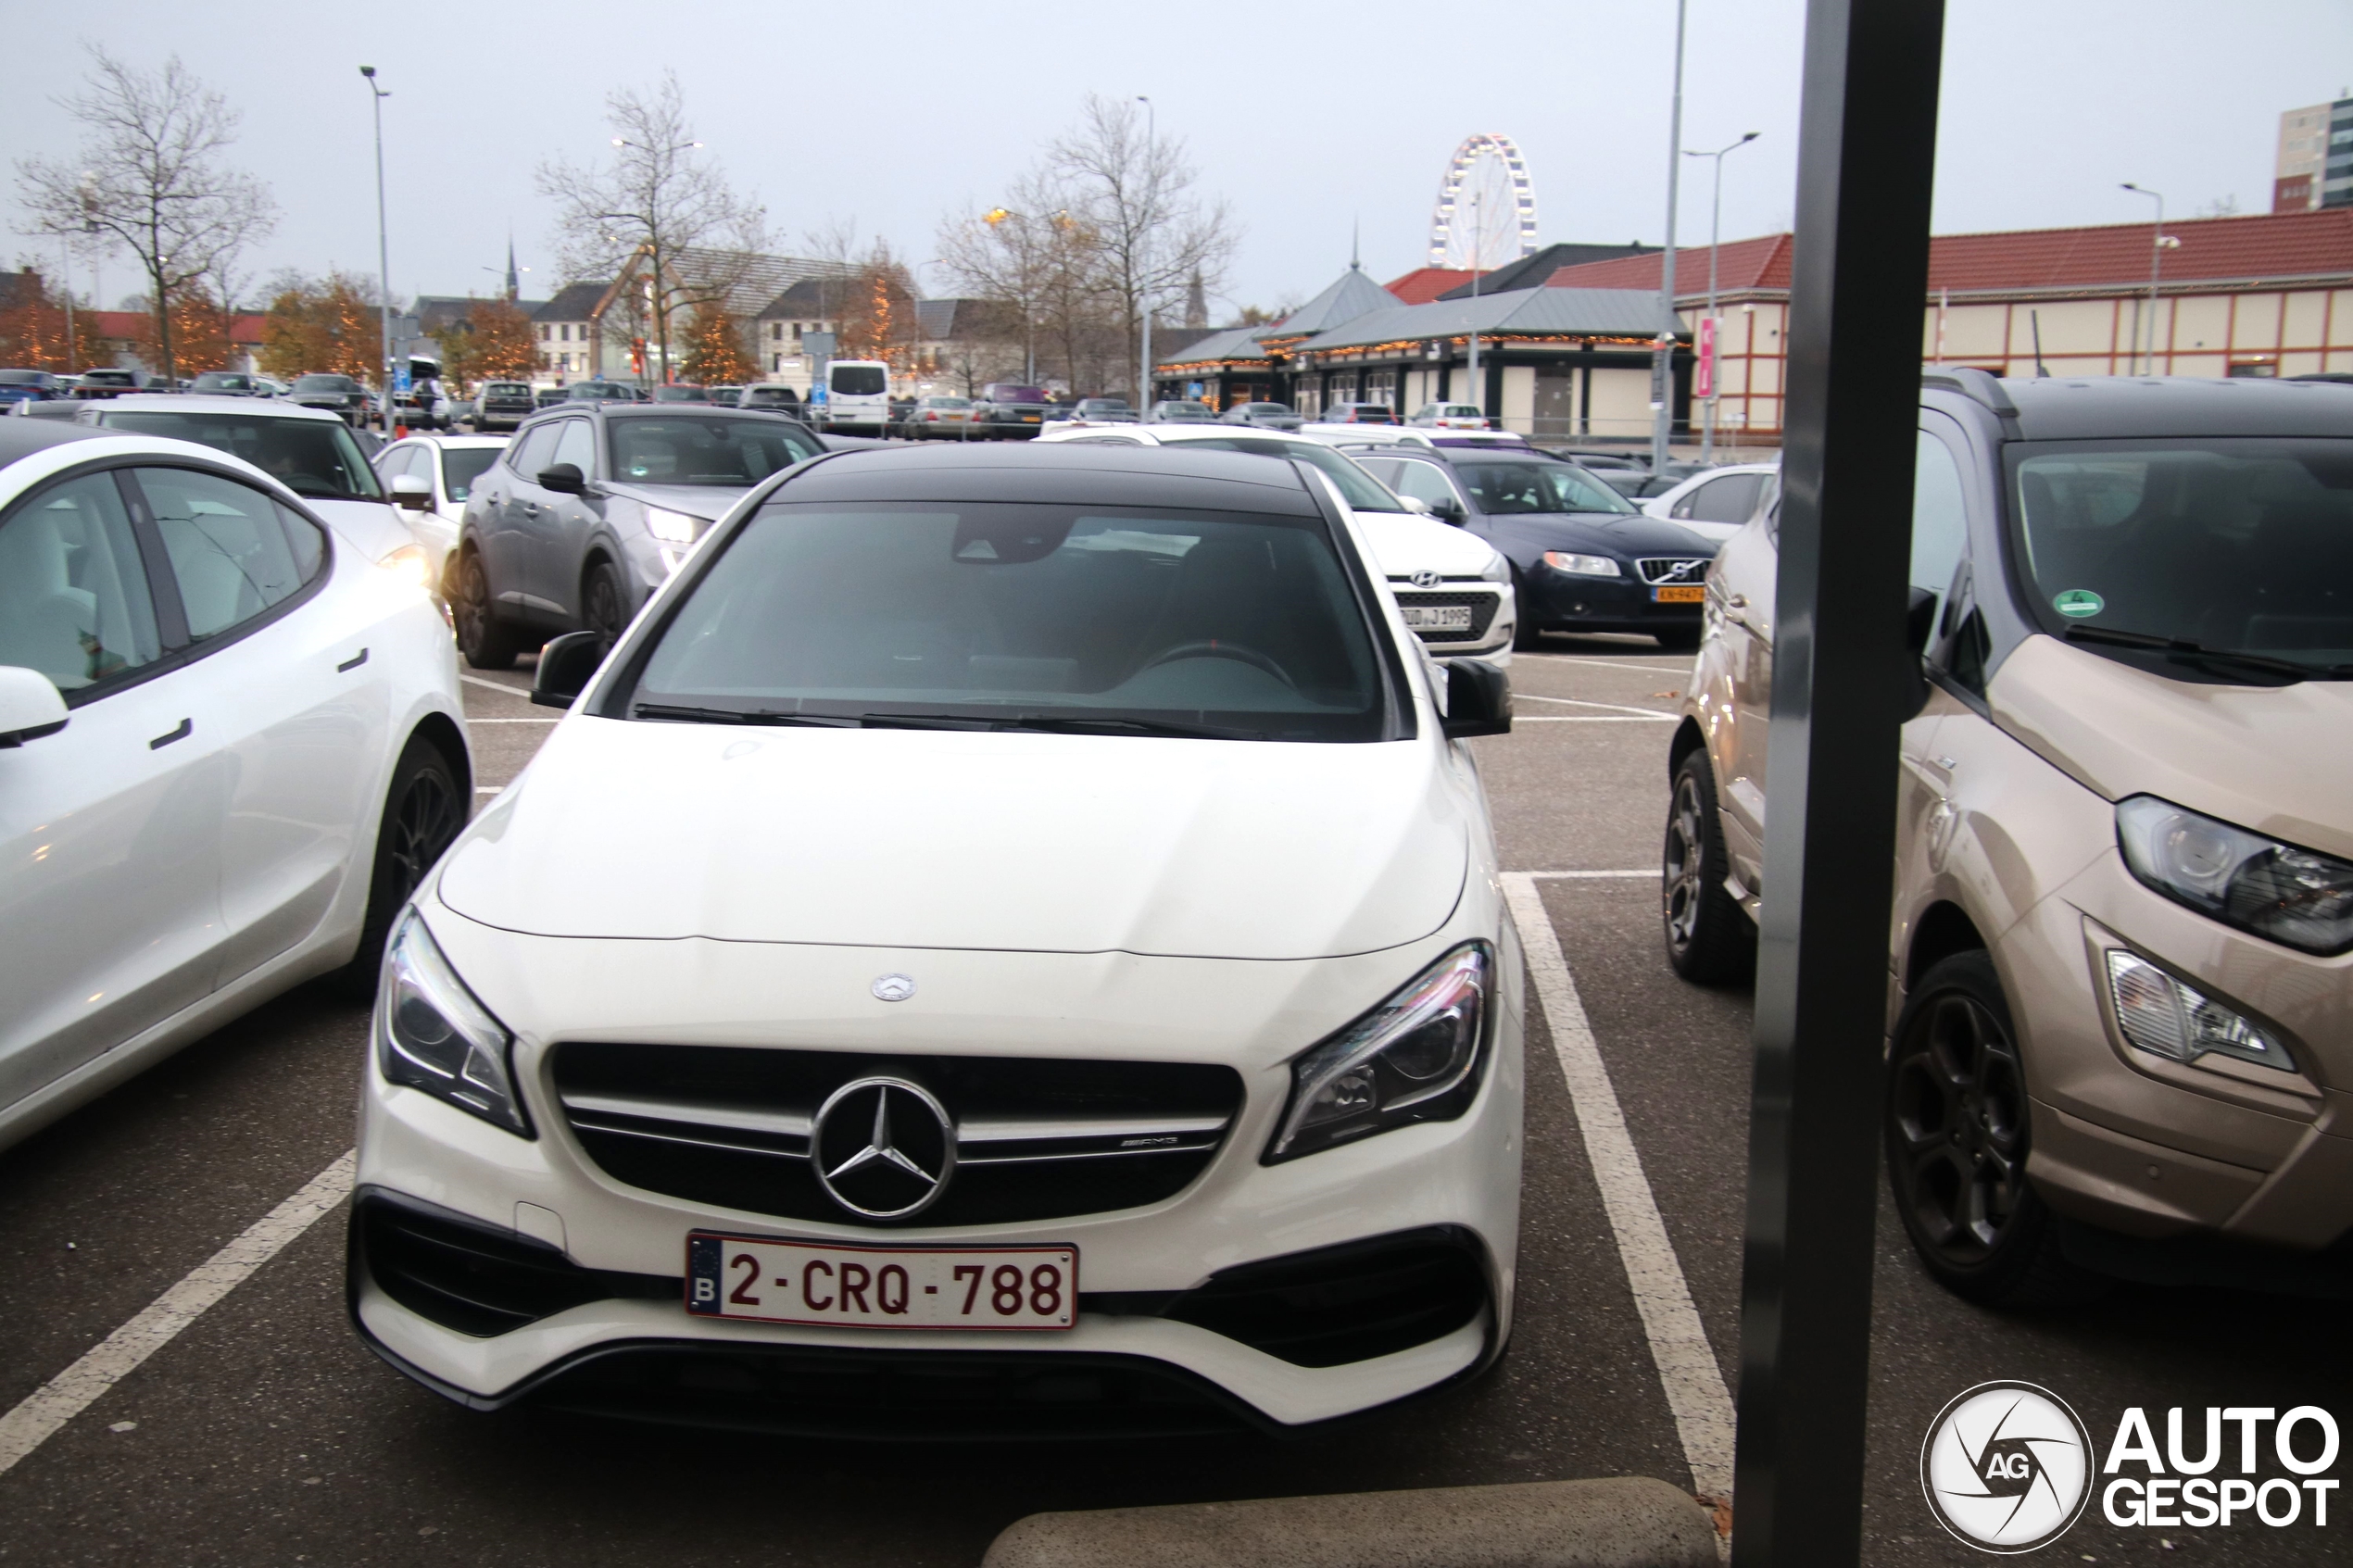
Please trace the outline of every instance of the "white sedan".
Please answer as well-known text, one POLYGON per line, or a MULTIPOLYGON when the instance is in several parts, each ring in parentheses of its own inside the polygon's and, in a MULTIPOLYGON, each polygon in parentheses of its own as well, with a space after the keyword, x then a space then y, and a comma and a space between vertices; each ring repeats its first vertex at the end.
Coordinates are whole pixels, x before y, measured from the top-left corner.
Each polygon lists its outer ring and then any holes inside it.
POLYGON ((1507 678, 1480 660, 1427 661, 1374 582, 1361 533, 1327 487, 1295 464, 1212 450, 1161 463, 1108 448, 1032 444, 838 451, 774 475, 717 523, 610 651, 586 632, 547 645, 534 699, 571 707, 527 772, 460 838, 396 926, 363 1089, 348 1298, 363 1339, 427 1386, 478 1411, 520 1401, 722 1425, 937 1439, 1306 1426, 1476 1376, 1500 1355, 1511 1323, 1522 1144, 1522 970, 1478 771, 1463 740, 1509 729, 1507 678))
POLYGON ((1704 470, 1659 495, 1636 503, 1645 514, 1672 521, 1719 545, 1730 538, 1750 520, 1779 472, 1778 463, 1725 465, 1704 470))
POLYGON ((370 995, 392 917, 471 812, 471 765, 450 633, 396 549, 389 565, 371 517, 336 517, 246 462, 204 445, 44 422, 0 424, 0 1147, 16 1140, 152 1061, 302 981, 340 970, 353 991, 370 995))
POLYGON ((1280 432, 1178 423, 1082 426, 1075 423, 1047 428, 1039 442, 1233 451, 1305 460, 1331 483, 1364 531, 1406 623, 1432 657, 1472 656, 1508 669, 1516 630, 1516 593, 1509 562, 1482 539, 1433 518, 1423 502, 1401 498, 1329 443, 1280 432))
POLYGON ((401 509, 426 557, 426 581, 446 599, 445 566, 457 543, 472 485, 494 463, 510 441, 507 435, 414 435, 389 445, 373 458, 373 466, 395 505, 401 509))

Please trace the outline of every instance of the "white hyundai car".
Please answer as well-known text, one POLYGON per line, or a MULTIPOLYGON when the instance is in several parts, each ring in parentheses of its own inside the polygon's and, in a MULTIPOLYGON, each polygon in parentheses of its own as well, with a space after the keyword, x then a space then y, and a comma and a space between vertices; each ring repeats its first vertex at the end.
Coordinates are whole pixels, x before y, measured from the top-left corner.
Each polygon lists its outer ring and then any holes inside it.
POLYGON ((375 456, 372 465, 395 506, 400 509, 426 557, 426 582, 447 601, 446 568, 459 538, 471 489, 510 443, 504 434, 423 434, 398 440, 375 456))
POLYGON ((0 425, 0 1147, 22 1136, 142 1067, 299 982, 341 969, 354 990, 371 992, 392 917, 464 822, 472 802, 470 757, 449 629, 367 514, 346 518, 312 504, 258 468, 203 445, 44 422, 0 425))
POLYGON ((1472 1377, 1502 1353, 1511 1318, 1522 1141, 1521 959, 1501 895, 1487 804, 1464 737, 1509 728, 1506 677, 1488 663, 1420 658, 1346 512, 1306 465, 1246 455, 1026 445, 837 452, 766 481, 719 521, 607 656, 591 632, 549 644, 535 696, 572 708, 522 777, 461 837, 399 922, 387 960, 363 1098, 348 1295, 359 1335, 394 1366, 478 1410, 527 1399, 571 1410, 795 1431, 946 1437, 1302 1426, 1472 1377))
POLYGON ((1307 462, 1330 482, 1365 535, 1407 624, 1432 657, 1472 656, 1508 669, 1517 625, 1516 593, 1509 561, 1484 540, 1433 517, 1427 504, 1399 496, 1354 461, 1325 442, 1275 431, 1180 423, 1087 426, 1075 423, 1046 430, 1039 441, 1242 452, 1307 462))

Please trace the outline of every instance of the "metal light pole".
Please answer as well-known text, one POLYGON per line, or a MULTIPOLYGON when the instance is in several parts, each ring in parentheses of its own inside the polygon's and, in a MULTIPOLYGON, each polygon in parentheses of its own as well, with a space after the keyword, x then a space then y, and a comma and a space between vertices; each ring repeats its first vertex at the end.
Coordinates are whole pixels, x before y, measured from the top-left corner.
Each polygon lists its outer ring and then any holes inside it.
POLYGON ((1686 0, 1677 0, 1676 35, 1670 132, 1670 156, 1665 247, 1662 261, 1662 294, 1664 315, 1659 345, 1655 348, 1653 376, 1658 402, 1655 414, 1652 445, 1652 468, 1655 475, 1662 473, 1667 458, 1673 413, 1672 359, 1676 314, 1676 257, 1686 0))
POLYGON ((1478 408, 1484 422, 1488 413, 1479 367, 1479 340, 1477 307, 1479 293, 1480 272, 1480 247, 1479 193, 1474 190, 1470 198, 1472 240, 1471 254, 1471 293, 1470 332, 1468 342, 1468 376, 1470 383, 1469 400, 1478 408))
POLYGON ((1710 324, 1711 368, 1709 394, 1704 404, 1702 463, 1712 462, 1718 389, 1715 382, 1714 357, 1720 356, 1720 323, 1718 320, 1718 265, 1721 173, 1724 156, 1758 138, 1759 132, 1747 132, 1736 142, 1713 153, 1686 149, 1683 156, 1712 158, 1714 163, 1708 286, 1705 319, 1710 324))
POLYGON ((2162 232, 2164 198, 2161 194, 2132 182, 2122 182, 2122 189, 2151 197, 2156 203, 2156 218, 2152 234, 2152 270, 2147 310, 2147 350, 2145 373, 2153 375, 2157 326, 2157 312, 2161 268, 2161 258, 2166 241, 2162 232))
MULTIPOLYGON (((1148 271, 1150 231, 1148 227, 1139 247, 1138 270, 1141 363, 1139 413, 1149 413, 1155 389, 1151 372, 1152 356, 1152 338, 1149 288, 1142 274, 1148 271)), ((1148 118, 1147 168, 1156 150, 1156 110, 1150 96, 1138 95, 1137 101, 1146 106, 1148 118)), ((1156 181, 1151 193, 1156 196, 1156 181)))
POLYGON ((359 68, 372 94, 379 212, 380 287, 380 428, 388 435, 392 428, 390 328, 390 301, 385 193, 380 103, 391 94, 376 82, 376 69, 364 64, 359 68))

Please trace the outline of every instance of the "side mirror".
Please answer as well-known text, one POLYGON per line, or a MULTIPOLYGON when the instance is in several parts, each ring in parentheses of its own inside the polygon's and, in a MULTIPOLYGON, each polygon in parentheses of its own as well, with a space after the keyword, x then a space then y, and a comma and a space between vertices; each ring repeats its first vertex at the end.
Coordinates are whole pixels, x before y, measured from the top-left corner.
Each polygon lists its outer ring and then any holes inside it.
POLYGON ((1906 690, 1906 720, 1917 716, 1927 705, 1931 689, 1926 671, 1926 653, 1934 631, 1939 597, 1935 591, 1916 585, 1909 590, 1906 634, 1907 655, 1905 666, 1906 690))
POLYGON ((433 501, 432 487, 428 481, 417 475, 403 474, 395 477, 390 483, 391 496, 396 506, 408 509, 418 510, 430 509, 433 501))
POLYGON ((585 479, 579 468, 573 463, 560 463, 540 471, 536 477, 536 482, 542 488, 559 494, 582 495, 586 487, 585 479))
POLYGON ((1433 516, 1433 509, 1428 502, 1418 497, 1400 495, 1399 499, 1406 511, 1423 516, 1433 516))
POLYGON ((535 705, 569 709, 592 681, 610 648, 599 633, 592 631, 579 631, 551 639, 541 650, 530 699, 535 705))
POLYGON ((36 671, 25 667, 0 666, 0 748, 13 748, 64 729, 69 718, 69 711, 60 692, 47 677, 36 671))
POLYGON ((1430 509, 1433 515, 1449 523, 1459 526, 1465 522, 1466 514, 1461 499, 1452 496, 1448 496, 1430 504, 1430 509))
POLYGON ((1508 734, 1512 724, 1512 700, 1506 672, 1491 664, 1477 659, 1456 659, 1441 661, 1447 673, 1447 709, 1442 727, 1449 739, 1508 734))

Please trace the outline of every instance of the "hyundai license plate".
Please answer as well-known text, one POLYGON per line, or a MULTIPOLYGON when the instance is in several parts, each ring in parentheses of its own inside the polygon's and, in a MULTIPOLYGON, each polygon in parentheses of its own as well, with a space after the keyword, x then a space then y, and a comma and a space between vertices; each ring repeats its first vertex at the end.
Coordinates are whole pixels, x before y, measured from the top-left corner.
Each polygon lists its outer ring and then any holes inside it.
POLYGON ((1655 590, 1655 601, 1661 603, 1704 603, 1705 590, 1703 584, 1660 586, 1655 590))
POLYGON ((1418 631, 1433 631, 1447 630, 1468 632, 1473 624, 1472 606, 1441 606, 1403 605, 1401 608, 1403 623, 1409 629, 1418 631))
POLYGON ((688 1235, 686 1307, 690 1315, 791 1324, 889 1329, 1068 1331, 1076 1326, 1076 1248, 877 1248, 777 1240, 698 1231, 688 1235))

